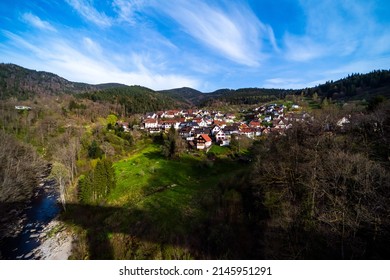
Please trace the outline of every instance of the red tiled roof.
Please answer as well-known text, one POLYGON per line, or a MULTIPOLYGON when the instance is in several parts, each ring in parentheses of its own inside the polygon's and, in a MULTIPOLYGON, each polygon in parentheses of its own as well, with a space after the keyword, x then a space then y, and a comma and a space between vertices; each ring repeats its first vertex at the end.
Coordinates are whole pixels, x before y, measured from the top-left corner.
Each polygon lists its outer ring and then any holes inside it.
POLYGON ((212 141, 210 137, 206 134, 201 134, 200 136, 207 142, 211 142, 212 141))
POLYGON ((156 123, 156 119, 146 119, 145 118, 144 123, 156 123))
POLYGON ((255 132, 255 129, 253 128, 242 128, 240 131, 244 133, 248 133, 255 132))
POLYGON ((249 124, 249 126, 256 127, 260 126, 261 125, 260 122, 256 121, 251 121, 249 124))

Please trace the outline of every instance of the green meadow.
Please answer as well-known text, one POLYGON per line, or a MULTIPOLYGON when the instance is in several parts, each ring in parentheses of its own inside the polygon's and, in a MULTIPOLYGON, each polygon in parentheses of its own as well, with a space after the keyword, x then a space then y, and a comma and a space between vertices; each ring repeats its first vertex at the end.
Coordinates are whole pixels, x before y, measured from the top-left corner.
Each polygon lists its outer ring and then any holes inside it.
POLYGON ((88 258, 141 259, 173 259, 208 258, 210 253, 203 250, 201 236, 205 235, 205 228, 217 211, 218 203, 214 199, 224 192, 225 187, 244 167, 226 157, 209 159, 202 153, 192 155, 186 154, 175 160, 164 159, 159 145, 150 143, 139 147, 136 151, 125 159, 114 163, 117 184, 101 207, 94 207, 90 216, 93 221, 87 222, 92 225, 101 224, 100 230, 93 229, 94 234, 85 237, 90 245, 107 243, 103 251, 95 252, 96 248, 89 248, 80 253, 85 256, 74 256, 88 258), (191 248, 197 248, 194 252, 191 248))

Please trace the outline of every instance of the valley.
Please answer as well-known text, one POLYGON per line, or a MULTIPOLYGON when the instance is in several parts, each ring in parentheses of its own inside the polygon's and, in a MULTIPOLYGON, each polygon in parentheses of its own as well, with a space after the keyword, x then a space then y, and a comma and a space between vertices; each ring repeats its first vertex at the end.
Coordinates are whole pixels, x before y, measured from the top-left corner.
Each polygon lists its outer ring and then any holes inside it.
MULTIPOLYGON (((3 222, 12 224, 8 214, 25 208, 33 197, 45 167, 50 166, 50 171, 43 176, 56 182, 56 207, 61 210, 55 219, 61 226, 61 231, 73 237, 70 259, 385 259, 389 257, 389 204, 390 108, 389 103, 390 73, 385 70, 353 75, 337 81, 299 90, 249 88, 205 93, 188 88, 156 91, 143 87, 114 84, 90 85, 70 82, 54 74, 29 70, 13 65, 2 64, 0 80, 1 102, 0 106, 1 170, 0 208, 3 222)), ((0 251, 4 250, 7 241, 3 234, 0 240, 0 251)))

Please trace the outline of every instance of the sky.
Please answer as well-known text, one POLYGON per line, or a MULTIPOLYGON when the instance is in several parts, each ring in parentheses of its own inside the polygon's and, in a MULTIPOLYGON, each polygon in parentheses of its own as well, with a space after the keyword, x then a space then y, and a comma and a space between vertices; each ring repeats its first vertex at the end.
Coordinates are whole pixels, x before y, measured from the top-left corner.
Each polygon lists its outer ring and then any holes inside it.
POLYGON ((60 0, 37 0, 33 1, 17 0, 1 0, 0 5, 0 62, 17 64, 30 69, 52 72, 71 81, 95 84, 113 82, 131 85, 141 85, 156 90, 184 87, 190 87, 206 92, 222 88, 236 89, 246 87, 256 87, 298 89, 317 85, 330 80, 336 80, 353 73, 365 73, 379 69, 390 69, 390 1, 386 0, 226 0, 60 0))

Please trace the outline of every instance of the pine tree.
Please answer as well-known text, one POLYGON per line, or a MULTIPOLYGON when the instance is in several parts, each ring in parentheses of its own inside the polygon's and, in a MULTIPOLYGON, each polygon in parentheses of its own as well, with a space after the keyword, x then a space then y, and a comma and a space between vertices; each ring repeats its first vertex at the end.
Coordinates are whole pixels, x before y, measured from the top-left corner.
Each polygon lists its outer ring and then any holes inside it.
POLYGON ((112 165, 112 162, 106 159, 103 159, 98 161, 95 168, 86 175, 81 175, 78 183, 79 191, 79 198, 81 202, 86 203, 96 203, 107 197, 112 189, 114 189, 116 185, 115 171, 112 165))

